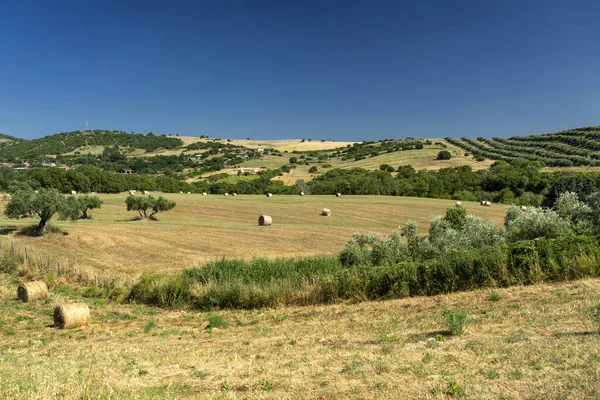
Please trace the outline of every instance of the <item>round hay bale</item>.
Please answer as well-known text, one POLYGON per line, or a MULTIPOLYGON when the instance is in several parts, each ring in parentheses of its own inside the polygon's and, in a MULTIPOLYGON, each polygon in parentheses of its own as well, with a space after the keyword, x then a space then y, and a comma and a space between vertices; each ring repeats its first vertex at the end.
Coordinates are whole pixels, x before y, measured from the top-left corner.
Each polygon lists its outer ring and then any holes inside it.
POLYGON ((89 324, 90 320, 90 311, 88 306, 83 303, 75 303, 73 304, 66 304, 57 306, 54 311, 54 326, 61 329, 70 329, 89 324))
POLYGON ((483 201, 483 199, 480 203, 481 206, 485 206, 486 205, 486 201, 483 201))
POLYGON ((301 193, 298 195, 303 196, 306 194, 304 192, 299 192, 301 193))
POLYGON ((234 196, 237 196, 237 194, 235 193, 231 194, 234 196))
POLYGON ((48 297, 48 289, 46 285, 43 281, 33 281, 20 284, 17 290, 17 295, 18 299, 25 303, 41 299, 48 297))
POLYGON ((487 201, 485 202, 485 206, 489 206, 487 207, 491 206, 491 202, 487 201))
POLYGON ((204 192, 203 191, 202 196, 207 196, 207 194, 208 193, 204 192))
POLYGON ((229 196, 229 194, 228 193, 224 193, 224 196, 229 196))
POLYGON ((322 216, 330 216, 331 212, 328 208, 324 208, 321 213, 322 216))
POLYGON ((461 206, 462 204, 462 202, 460 201, 456 201, 456 206, 461 206))
POLYGON ((272 223, 272 217, 270 216, 265 215, 261 215, 258 220, 259 225, 262 226, 270 226, 272 223))
POLYGON ((336 197, 341 197, 342 196, 341 193, 336 193, 336 197))
POLYGON ((266 197, 271 198, 269 197, 273 197, 272 193, 268 193, 267 192, 266 197))
POLYGON ((521 206, 521 211, 526 211, 527 209, 527 207, 525 206, 521 206))

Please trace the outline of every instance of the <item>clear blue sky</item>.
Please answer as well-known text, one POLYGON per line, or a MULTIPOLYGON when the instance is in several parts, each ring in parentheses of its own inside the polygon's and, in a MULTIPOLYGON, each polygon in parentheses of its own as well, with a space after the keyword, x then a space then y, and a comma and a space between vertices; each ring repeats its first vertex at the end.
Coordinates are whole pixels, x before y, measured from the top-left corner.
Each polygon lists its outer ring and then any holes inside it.
POLYGON ((232 138, 303 138, 339 140, 369 140, 389 137, 504 136, 546 132, 587 125, 600 125, 600 1, 496 1, 477 0, 407 1, 360 1, 344 0, 210 1, 54 1, 0 0, 0 132, 28 138, 85 128, 86 119, 92 128, 232 138))

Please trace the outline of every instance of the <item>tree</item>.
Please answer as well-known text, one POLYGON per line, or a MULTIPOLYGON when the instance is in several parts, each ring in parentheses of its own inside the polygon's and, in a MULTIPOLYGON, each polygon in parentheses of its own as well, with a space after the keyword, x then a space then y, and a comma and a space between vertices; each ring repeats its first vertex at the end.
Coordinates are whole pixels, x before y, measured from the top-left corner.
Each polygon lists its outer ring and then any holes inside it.
POLYGON ((103 203, 98 196, 92 196, 87 195, 83 196, 77 197, 72 196, 65 199, 63 207, 59 214, 62 219, 69 219, 73 220, 80 219, 90 219, 91 217, 88 211, 92 209, 102 208, 101 207, 103 203))
POLYGON ((58 212, 64 207, 64 196, 59 193, 56 189, 40 189, 35 191, 30 188, 21 188, 11 193, 11 199, 5 209, 4 214, 9 218, 19 219, 23 217, 32 216, 36 216, 41 219, 35 232, 38 236, 43 235, 48 221, 58 212))
POLYGON ((388 172, 394 172, 394 167, 388 164, 381 164, 379 167, 380 170, 388 172))
POLYGON ((452 157, 450 152, 446 150, 444 150, 439 152, 436 158, 438 160, 448 160, 452 157))
POLYGON ((573 175, 569 176, 563 176, 555 183, 549 189, 541 206, 549 207, 553 207, 562 193, 569 192, 576 193, 580 200, 585 201, 590 195, 598 190, 596 183, 592 178, 584 175, 573 175))
POLYGON ((309 168, 308 172, 311 173, 316 173, 318 172, 318 168, 315 166, 311 166, 313 167, 309 168))
POLYGON ((292 164, 296 164, 298 162, 298 158, 296 157, 290 157, 289 159, 289 163, 292 164))
POLYGON ((158 213, 167 211, 173 209, 177 204, 173 201, 168 200, 161 196, 157 199, 151 196, 145 197, 138 197, 131 195, 125 200, 127 207, 127 211, 136 211, 139 213, 140 219, 145 218, 153 220, 157 220, 155 215, 158 213))

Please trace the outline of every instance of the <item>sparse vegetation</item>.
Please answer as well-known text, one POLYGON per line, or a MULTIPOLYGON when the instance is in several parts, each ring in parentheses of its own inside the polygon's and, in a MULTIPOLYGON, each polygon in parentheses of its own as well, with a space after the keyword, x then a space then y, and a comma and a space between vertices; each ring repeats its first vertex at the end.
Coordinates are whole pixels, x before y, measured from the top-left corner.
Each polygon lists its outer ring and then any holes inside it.
POLYGON ((442 311, 441 316, 444 322, 452 335, 454 336, 463 335, 467 320, 467 313, 461 310, 445 308, 442 311))

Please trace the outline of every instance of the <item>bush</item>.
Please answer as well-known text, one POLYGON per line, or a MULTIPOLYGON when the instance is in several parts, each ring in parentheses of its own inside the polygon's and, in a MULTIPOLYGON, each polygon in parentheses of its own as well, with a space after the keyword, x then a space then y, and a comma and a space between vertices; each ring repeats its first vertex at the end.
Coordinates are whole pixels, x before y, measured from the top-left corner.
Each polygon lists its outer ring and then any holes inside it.
POLYGON ((595 324, 599 334, 600 332, 600 303, 597 303, 597 304, 589 308, 588 312, 590 316, 595 324))
POLYGON ((316 173, 318 172, 318 168, 315 166, 313 166, 309 168, 308 172, 311 173, 316 173))
POLYGON ((524 240, 530 240, 542 237, 547 238, 556 238, 573 235, 574 233, 568 220, 564 219, 555 211, 547 209, 541 209, 531 208, 524 212, 518 207, 514 206, 509 206, 505 219, 504 225, 506 230, 507 238, 508 242, 514 242, 524 240))
POLYGON ((391 165, 387 164, 383 164, 379 166, 379 169, 383 171, 389 172, 393 172, 396 170, 391 165))
POLYGON ((452 156, 450 152, 446 150, 444 150, 439 152, 436 158, 438 160, 447 160, 451 159, 452 156))
POLYGON ((466 325, 467 319, 467 313, 463 311, 459 310, 444 308, 442 311, 441 316, 443 320, 449 329, 452 335, 455 336, 461 335, 464 333, 464 329, 466 325))

